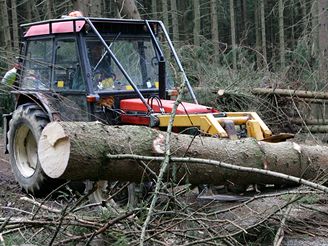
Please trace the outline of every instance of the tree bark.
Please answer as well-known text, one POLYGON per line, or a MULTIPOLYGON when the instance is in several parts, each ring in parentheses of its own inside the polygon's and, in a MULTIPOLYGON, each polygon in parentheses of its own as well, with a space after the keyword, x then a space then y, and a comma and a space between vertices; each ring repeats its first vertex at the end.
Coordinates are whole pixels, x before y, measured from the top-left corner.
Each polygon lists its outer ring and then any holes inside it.
POLYGON ((176 0, 171 0, 171 8, 172 22, 173 40, 176 46, 178 47, 179 45, 179 30, 178 19, 177 4, 176 0))
POLYGON ((326 85, 325 81, 327 80, 328 76, 328 45, 327 41, 328 31, 328 12, 327 8, 328 4, 328 0, 320 0, 318 1, 319 5, 319 65, 320 83, 321 81, 320 88, 321 88, 326 85))
POLYGON ((236 71, 237 67, 237 56, 236 51, 237 53, 236 36, 236 30, 235 17, 234 0, 230 0, 230 21, 231 39, 232 48, 233 62, 233 67, 236 71))
POLYGON ((53 14, 54 10, 54 4, 53 0, 48 0, 46 1, 47 7, 47 15, 49 19, 53 19, 54 17, 54 12, 53 14))
POLYGON ((156 19, 158 18, 157 5, 157 0, 151 0, 151 4, 152 14, 153 18, 156 19))
POLYGON ((168 4, 167 0, 162 0, 162 10, 163 22, 167 29, 169 30, 169 24, 168 9, 168 4))
POLYGON ((119 10, 121 17, 127 19, 141 19, 141 17, 134 0, 116 0, 116 3, 119 10))
POLYGON ((218 17, 217 2, 216 0, 212 0, 210 1, 211 11, 211 36, 213 44, 215 51, 219 48, 218 45, 219 39, 218 22, 218 17))
POLYGON ((255 88, 251 90, 253 94, 262 95, 275 95, 289 97, 296 96, 294 97, 305 98, 324 99, 328 100, 328 93, 326 92, 308 91, 300 90, 280 89, 275 89, 259 88, 255 88))
POLYGON ((257 67, 259 70, 262 66, 262 60, 263 60, 261 55, 259 54, 261 50, 261 40, 260 23, 259 6, 259 0, 255 0, 254 14, 255 24, 256 48, 257 52, 256 53, 256 57, 257 67))
POLYGON ((285 68, 285 46, 284 29, 284 4, 283 0, 279 0, 278 4, 279 14, 279 34, 280 52, 280 68, 283 69, 285 68))
POLYGON ((9 23, 8 8, 6 0, 2 0, 1 2, 2 20, 2 25, 4 36, 4 50, 8 52, 8 53, 6 56, 10 57, 9 56, 12 50, 11 39, 10 28, 9 23))
POLYGON ((19 36, 18 25, 17 8, 16 0, 11 0, 11 5, 12 21, 13 45, 14 51, 17 52, 18 52, 19 48, 19 36))
POLYGON ((267 56, 266 39, 266 31, 265 14, 265 9, 264 0, 259 0, 260 2, 260 13, 261 19, 260 17, 261 23, 261 33, 262 49, 262 53, 265 60, 264 62, 267 62, 267 56))
POLYGON ((311 26, 312 44, 311 55, 316 59, 317 59, 319 47, 319 14, 318 0, 314 0, 312 4, 311 5, 311 22, 312 28, 311 26))
MULTIPOLYGON (((134 126, 110 126, 95 122, 51 122, 43 131, 39 143, 38 153, 42 168, 49 177, 76 180, 115 180, 141 182, 154 177, 146 170, 150 169, 157 174, 160 168, 160 162, 151 161, 143 164, 131 159, 120 160, 108 159, 106 155, 132 154, 146 156, 162 156, 165 148, 164 143, 166 133, 146 127, 134 126)), ((206 137, 196 137, 180 134, 173 134, 170 143, 173 157, 195 157, 199 158, 217 160, 243 167, 250 167, 274 171, 308 179, 320 178, 320 175, 326 175, 328 164, 328 148, 321 146, 301 146, 292 142, 274 143, 259 142, 250 138, 235 141, 206 137)), ((283 184, 287 182, 275 177, 271 177, 261 174, 254 174, 191 162, 175 163, 175 169, 171 163, 170 169, 166 174, 166 181, 172 177, 172 170, 176 170, 175 176, 179 181, 195 184, 200 184, 204 183, 220 185, 229 182, 242 185, 259 183, 270 184, 283 184)))
POLYGON ((90 10, 91 14, 89 14, 93 17, 102 17, 102 1, 100 0, 93 0, 90 4, 90 10))
POLYGON ((196 46, 200 46, 200 35, 201 23, 200 6, 199 0, 193 0, 194 14, 194 22, 193 33, 194 45, 196 46))

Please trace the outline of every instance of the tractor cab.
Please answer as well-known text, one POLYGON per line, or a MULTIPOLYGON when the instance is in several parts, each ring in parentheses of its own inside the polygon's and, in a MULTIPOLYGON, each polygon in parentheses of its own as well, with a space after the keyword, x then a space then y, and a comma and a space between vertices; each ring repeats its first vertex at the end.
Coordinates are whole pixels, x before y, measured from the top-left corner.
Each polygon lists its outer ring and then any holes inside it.
MULTIPOLYGON (((181 81, 181 75, 186 81, 187 87, 197 108, 197 101, 164 26, 160 21, 108 19, 79 17, 45 21, 23 25, 24 31, 23 44, 21 54, 21 62, 23 68, 20 72, 20 79, 16 82, 19 92, 17 92, 23 101, 32 96, 41 101, 42 105, 50 111, 50 117, 60 118, 62 120, 99 120, 110 124, 131 123, 125 121, 126 117, 120 115, 132 113, 146 117, 155 112, 153 108, 160 108, 158 112, 163 112, 162 103, 172 110, 173 102, 165 101, 177 96, 176 81, 181 81), (133 112, 132 108, 142 110, 133 112), (164 53, 170 58, 167 60, 164 53)), ((199 106, 200 112, 213 112, 206 107, 199 106)), ((144 120, 138 121, 134 124, 145 124, 144 120)), ((150 121, 146 121, 148 126, 150 121)))

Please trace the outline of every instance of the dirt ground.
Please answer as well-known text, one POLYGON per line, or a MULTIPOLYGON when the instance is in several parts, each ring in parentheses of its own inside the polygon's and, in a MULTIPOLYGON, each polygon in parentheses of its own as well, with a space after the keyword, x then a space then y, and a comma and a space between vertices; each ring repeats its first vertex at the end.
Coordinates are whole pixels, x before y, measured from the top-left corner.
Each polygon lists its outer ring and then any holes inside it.
MULTIPOLYGON (((284 228, 284 235, 282 245, 294 246, 299 245, 328 245, 328 238, 327 234, 328 228, 328 200, 326 194, 320 194, 313 196, 306 196, 304 201, 295 205, 288 216, 287 222, 284 228)), ((1 139, 0 144, 0 219, 8 218, 10 216, 15 216, 18 211, 24 211, 31 207, 31 204, 27 204, 20 199, 29 196, 23 192, 15 181, 11 171, 8 156, 3 153, 4 146, 1 139)), ((247 228, 248 223, 256 223, 264 217, 258 216, 272 212, 271 209, 275 207, 279 207, 289 199, 292 195, 287 198, 275 196, 267 197, 263 193, 263 197, 235 210, 228 211, 222 218, 228 221, 232 221, 240 227, 247 228)), ((271 226, 275 227, 280 224, 280 220, 283 218, 284 210, 271 217, 273 224, 267 224, 267 227, 260 227, 255 234, 259 237, 264 237, 263 235, 271 226)), ((241 202, 217 203, 214 202, 213 208, 209 209, 213 211, 218 208, 222 210, 237 205, 241 202)), ((4 245, 21 245, 23 239, 21 237, 16 243, 15 239, 9 239, 5 238, 4 245)), ((200 199, 197 204, 201 206, 206 203, 206 199, 200 199)), ((255 245, 267 245, 256 240, 255 245)), ((229 231, 230 229, 227 225, 224 230, 229 231)), ((40 245, 39 243, 31 245, 40 245)))

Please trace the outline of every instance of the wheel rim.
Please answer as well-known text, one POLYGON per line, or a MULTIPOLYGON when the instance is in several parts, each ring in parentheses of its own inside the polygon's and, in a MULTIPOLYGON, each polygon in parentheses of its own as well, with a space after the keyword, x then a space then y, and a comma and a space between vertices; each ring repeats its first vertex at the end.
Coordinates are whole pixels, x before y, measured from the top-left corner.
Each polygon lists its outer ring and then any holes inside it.
POLYGON ((22 176, 26 178, 31 177, 35 172, 37 164, 38 159, 37 152, 37 143, 34 136, 32 132, 26 125, 22 125, 17 129, 16 134, 14 140, 14 151, 16 163, 16 165, 22 176))

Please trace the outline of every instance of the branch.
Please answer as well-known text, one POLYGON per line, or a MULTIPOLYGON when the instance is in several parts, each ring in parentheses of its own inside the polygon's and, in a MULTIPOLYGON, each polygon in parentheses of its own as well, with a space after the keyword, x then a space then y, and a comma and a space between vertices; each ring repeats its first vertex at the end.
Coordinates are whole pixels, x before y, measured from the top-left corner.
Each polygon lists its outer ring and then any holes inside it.
POLYGON ((183 81, 182 80, 180 92, 173 106, 172 111, 167 129, 165 143, 165 154, 163 158, 161 160, 162 162, 160 171, 158 176, 154 193, 148 212, 148 213, 143 225, 140 237, 140 246, 143 246, 145 239, 145 234, 156 203, 161 186, 164 174, 166 171, 170 161, 170 157, 171 153, 170 148, 170 142, 173 124, 176 113, 178 107, 181 102, 184 88, 185 88, 185 80, 181 77, 183 81))

